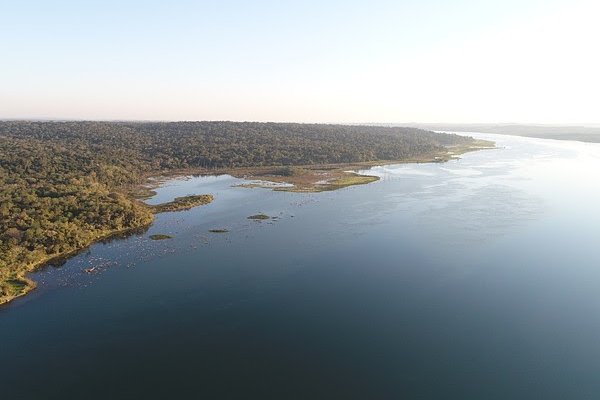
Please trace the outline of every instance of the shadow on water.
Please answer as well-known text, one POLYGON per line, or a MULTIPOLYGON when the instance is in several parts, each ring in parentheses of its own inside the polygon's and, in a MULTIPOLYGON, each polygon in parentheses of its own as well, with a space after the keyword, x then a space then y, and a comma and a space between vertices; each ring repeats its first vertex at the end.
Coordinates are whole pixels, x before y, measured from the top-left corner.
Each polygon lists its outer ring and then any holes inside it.
POLYGON ((109 244, 118 241, 136 236, 144 235, 150 229, 151 225, 148 226, 132 229, 125 232, 118 232, 94 242, 85 248, 74 251, 67 254, 52 259, 41 265, 29 274, 34 274, 41 271, 47 267, 60 268, 66 264, 71 259, 79 255, 87 255, 91 254, 91 247, 97 244, 109 244))

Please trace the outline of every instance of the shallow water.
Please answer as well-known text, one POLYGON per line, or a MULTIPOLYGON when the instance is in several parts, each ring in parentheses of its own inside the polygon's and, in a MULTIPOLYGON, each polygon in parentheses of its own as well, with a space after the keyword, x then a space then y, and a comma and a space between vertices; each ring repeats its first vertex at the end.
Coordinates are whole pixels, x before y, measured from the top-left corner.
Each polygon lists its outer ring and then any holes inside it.
POLYGON ((465 154, 462 159, 442 164, 418 164, 377 167, 367 172, 381 176, 381 181, 331 192, 307 194, 232 187, 244 181, 227 176, 190 178, 166 183, 149 202, 155 204, 188 194, 214 193, 214 203, 183 212, 160 214, 148 232, 94 246, 58 267, 49 267, 32 275, 41 285, 31 294, 0 309, 0 387, 5 398, 162 398, 181 396, 220 398, 446 398, 501 399, 527 398, 586 399, 600 396, 600 253, 599 249, 600 227, 600 145, 593 144, 476 134, 497 141, 498 149, 465 154), (278 218, 260 223, 246 218, 259 212, 278 218), (151 241, 151 234, 171 234, 172 240, 151 241), (95 266, 99 273, 87 274, 81 270, 95 266), (229 229, 229 233, 209 233, 209 229, 229 229))

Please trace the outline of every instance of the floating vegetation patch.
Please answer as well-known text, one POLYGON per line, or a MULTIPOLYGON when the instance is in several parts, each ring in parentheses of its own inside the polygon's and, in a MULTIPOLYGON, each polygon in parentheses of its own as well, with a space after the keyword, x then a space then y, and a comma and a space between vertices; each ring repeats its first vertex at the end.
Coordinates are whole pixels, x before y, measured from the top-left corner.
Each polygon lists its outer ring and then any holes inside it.
POLYGON ((172 237, 172 236, 164 234, 154 234, 149 236, 151 240, 162 240, 171 239, 172 237))
POLYGON ((261 221, 259 220, 267 220, 271 218, 267 215, 263 214, 257 214, 255 215, 253 215, 246 218, 248 219, 261 221))
POLYGON ((225 233, 230 232, 226 229, 210 229, 209 232, 214 233, 225 233))

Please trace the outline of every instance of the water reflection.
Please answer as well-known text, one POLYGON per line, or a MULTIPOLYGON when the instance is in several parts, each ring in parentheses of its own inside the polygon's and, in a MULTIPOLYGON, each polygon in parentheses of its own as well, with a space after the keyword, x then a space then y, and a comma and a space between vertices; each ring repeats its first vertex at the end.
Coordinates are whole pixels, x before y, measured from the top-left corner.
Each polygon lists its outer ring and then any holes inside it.
POLYGON ((0 339, 3 361, 0 372, 3 393, 10 397, 59 398, 65 394, 88 398, 179 396, 286 398, 596 398, 600 393, 597 372, 600 368, 600 276, 597 240, 600 235, 600 187, 600 145, 489 135, 476 136, 497 141, 498 149, 475 152, 445 164, 388 165, 362 172, 382 176, 382 181, 323 193, 293 193, 234 187, 240 181, 229 176, 197 177, 167 182, 149 202, 156 204, 189 194, 213 193, 215 202, 185 212, 159 214, 150 230, 124 239, 97 245, 69 260, 60 268, 43 270, 33 276, 41 282, 39 291, 0 310, 0 339), (257 223, 246 218, 260 212, 276 218, 257 223), (92 265, 107 266, 98 274, 84 274, 81 270, 92 265), (169 234, 173 240, 151 241, 151 234, 169 234), (210 229, 228 229, 227 233, 213 234, 210 229), (36 363, 54 368, 30 368, 36 363))

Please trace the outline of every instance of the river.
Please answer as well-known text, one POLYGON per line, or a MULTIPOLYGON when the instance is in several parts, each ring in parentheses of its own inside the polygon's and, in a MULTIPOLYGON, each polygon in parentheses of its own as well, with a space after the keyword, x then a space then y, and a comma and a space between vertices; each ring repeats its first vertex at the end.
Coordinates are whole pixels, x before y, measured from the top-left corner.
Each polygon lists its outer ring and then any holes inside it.
POLYGON ((381 181, 331 192, 307 194, 233 187, 243 181, 229 176, 185 178, 167 182, 150 202, 159 203, 187 194, 213 193, 214 203, 182 212, 160 214, 147 232, 95 245, 59 266, 47 267, 31 275, 40 285, 30 294, 0 308, 0 392, 3 398, 60 399, 170 398, 177 397, 205 398, 508 399, 592 399, 600 396, 600 144, 548 140, 485 134, 472 135, 495 141, 499 148, 470 153, 448 163, 388 165, 364 172, 381 176, 381 181), (262 222, 246 219, 257 212, 276 217, 262 222), (152 241, 152 234, 168 234, 173 239, 152 241), (210 229, 227 229, 227 233, 210 233, 210 229))

